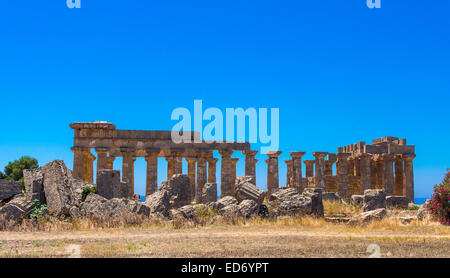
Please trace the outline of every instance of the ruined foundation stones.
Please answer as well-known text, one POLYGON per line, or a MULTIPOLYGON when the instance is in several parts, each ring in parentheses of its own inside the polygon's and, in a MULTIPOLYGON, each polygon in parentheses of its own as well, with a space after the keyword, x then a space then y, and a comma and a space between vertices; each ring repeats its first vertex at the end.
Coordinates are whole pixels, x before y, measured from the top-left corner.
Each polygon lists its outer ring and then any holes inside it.
POLYGON ((258 205, 261 205, 264 200, 265 196, 265 192, 257 187, 252 182, 254 177, 250 176, 246 176, 244 177, 237 177, 235 187, 235 195, 236 199, 240 202, 244 200, 251 200, 255 201, 258 205))

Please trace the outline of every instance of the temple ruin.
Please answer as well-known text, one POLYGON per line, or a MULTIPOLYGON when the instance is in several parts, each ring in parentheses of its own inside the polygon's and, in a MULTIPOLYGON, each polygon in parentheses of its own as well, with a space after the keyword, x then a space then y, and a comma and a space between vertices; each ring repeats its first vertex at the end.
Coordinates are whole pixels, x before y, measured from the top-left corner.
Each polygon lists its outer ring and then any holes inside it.
MULTIPOLYGON (((122 157, 122 183, 127 187, 130 198, 134 193, 134 163, 139 156, 147 161, 146 196, 156 192, 158 187, 158 157, 164 157, 168 163, 167 172, 167 180, 175 174, 182 174, 182 160, 185 159, 188 165, 188 176, 191 181, 190 195, 192 200, 198 200, 205 183, 217 183, 216 166, 218 159, 213 157, 213 151, 218 151, 221 157, 221 197, 234 195, 234 185, 236 178, 236 164, 239 158, 230 158, 234 152, 239 151, 245 155, 245 176, 253 176, 253 181, 256 185, 256 151, 252 150, 249 143, 208 142, 175 144, 171 138, 171 131, 151 131, 117 130, 114 124, 106 122, 93 122, 89 123, 74 123, 70 125, 74 132, 74 159, 73 176, 88 182, 94 181, 94 162, 97 158, 96 175, 103 170, 112 170, 116 157, 122 157), (91 149, 95 150, 97 157, 91 153, 91 149)), ((372 141, 371 146, 361 142, 337 148, 337 153, 319 152, 312 152, 315 159, 302 161, 305 152, 290 152, 291 159, 285 161, 288 169, 286 187, 296 188, 301 192, 306 188, 320 188, 327 192, 337 192, 341 198, 348 199, 353 195, 360 195, 367 189, 384 189, 387 195, 406 196, 412 203, 414 199, 414 185, 413 162, 416 147, 406 144, 406 140, 395 137, 383 137, 372 141), (305 176, 302 171, 303 162, 305 166, 305 176)), ((277 192, 279 186, 279 157, 282 151, 272 151, 267 153, 267 194, 277 192)), ((200 136, 197 132, 192 132, 192 137, 200 136)), ((116 177, 120 179, 120 173, 116 173, 116 177)))

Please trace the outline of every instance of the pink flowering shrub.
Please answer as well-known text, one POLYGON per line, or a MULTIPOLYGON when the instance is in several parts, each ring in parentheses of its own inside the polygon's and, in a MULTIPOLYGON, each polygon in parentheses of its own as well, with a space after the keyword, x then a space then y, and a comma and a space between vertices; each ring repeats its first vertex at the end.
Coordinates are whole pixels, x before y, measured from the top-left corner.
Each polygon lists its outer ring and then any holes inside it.
POLYGON ((441 223, 445 225, 450 225, 450 210, 449 201, 450 189, 450 169, 447 169, 447 173, 441 184, 434 186, 434 190, 433 195, 431 201, 427 202, 426 206, 435 219, 436 219, 441 223))

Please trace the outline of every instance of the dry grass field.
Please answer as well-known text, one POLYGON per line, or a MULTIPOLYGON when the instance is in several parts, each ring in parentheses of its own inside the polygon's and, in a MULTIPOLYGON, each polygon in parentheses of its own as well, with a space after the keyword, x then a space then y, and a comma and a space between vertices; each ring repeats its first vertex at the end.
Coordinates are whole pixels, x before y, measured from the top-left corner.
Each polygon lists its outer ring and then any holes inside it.
MULTIPOLYGON (((284 217, 276 220, 254 219, 234 219, 230 221, 219 221, 212 224, 197 225, 158 220, 148 220, 135 224, 101 224, 86 220, 74 223, 55 222, 43 224, 37 228, 25 224, 14 231, 0 231, 0 257, 67 257, 78 248, 68 248, 72 245, 78 245, 81 257, 277 257, 369 257, 368 246, 374 244, 379 245, 379 256, 391 258, 398 257, 450 257, 450 228, 429 220, 412 222, 405 225, 394 217, 363 225, 336 224, 310 217, 284 217)), ((357 212, 353 207, 328 203, 324 205, 326 214, 331 215, 339 213, 349 215, 357 212)))

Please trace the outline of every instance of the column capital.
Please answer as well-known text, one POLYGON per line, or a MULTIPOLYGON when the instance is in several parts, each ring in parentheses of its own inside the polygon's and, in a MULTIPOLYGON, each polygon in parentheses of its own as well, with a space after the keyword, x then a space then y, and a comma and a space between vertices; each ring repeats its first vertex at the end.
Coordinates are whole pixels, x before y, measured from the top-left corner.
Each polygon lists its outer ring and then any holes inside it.
POLYGON ((133 153, 137 150, 135 148, 129 147, 120 147, 120 152, 123 153, 133 153))
POLYGON ((219 159, 218 158, 210 157, 207 159, 208 163, 215 164, 217 163, 219 159))
POLYGON ((366 153, 360 153, 359 155, 358 153, 358 158, 363 159, 370 159, 374 156, 373 155, 366 153))
POLYGON ((299 152, 295 151, 297 152, 290 152, 291 157, 294 159, 300 159, 307 153, 305 152, 299 152))
POLYGON ((97 153, 108 153, 110 149, 109 147, 96 147, 95 150, 97 153))
POLYGON ((337 159, 340 160, 344 159, 345 160, 350 158, 351 156, 351 154, 349 153, 338 153, 337 155, 337 159))
POLYGON ((283 153, 280 151, 269 151, 265 154, 270 158, 277 158, 283 153))
POLYGON ((70 149, 74 152, 84 152, 89 150, 89 148, 87 147, 78 146, 74 146, 70 149))
POLYGON ((185 157, 185 161, 186 160, 188 164, 191 163, 195 163, 197 160, 197 158, 195 157, 185 157))
POLYGON ((248 156, 253 157, 257 155, 258 151, 256 150, 244 150, 242 153, 246 156, 248 156))
POLYGON ((219 154, 224 158, 228 158, 232 156, 230 155, 232 155, 234 151, 232 150, 219 150, 219 154))
POLYGON ((236 164, 239 160, 239 158, 231 158, 231 161, 233 165, 237 165, 236 164))
POLYGON ((146 155, 149 156, 159 156, 160 152, 160 149, 158 148, 146 148, 145 151, 146 151, 146 155))
POLYGON ((394 154, 390 154, 384 153, 386 154, 382 154, 382 159, 385 160, 389 161, 393 161, 395 157, 394 154))
POLYGON ((289 160, 284 160, 285 162, 288 166, 293 164, 293 160, 291 159, 287 159, 289 160))
POLYGON ((312 153, 313 155, 316 159, 320 159, 325 158, 328 154, 328 152, 314 152, 312 153))
POLYGON ((401 157, 403 157, 403 160, 408 161, 413 161, 415 159, 416 155, 414 154, 405 154, 401 157))
POLYGON ((314 165, 316 161, 314 160, 305 160, 303 161, 305 165, 310 166, 314 165))

